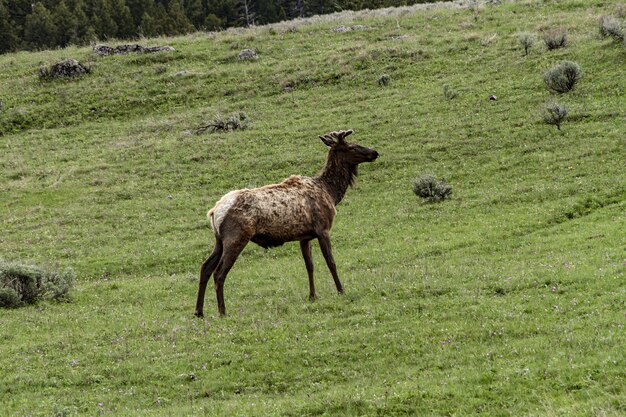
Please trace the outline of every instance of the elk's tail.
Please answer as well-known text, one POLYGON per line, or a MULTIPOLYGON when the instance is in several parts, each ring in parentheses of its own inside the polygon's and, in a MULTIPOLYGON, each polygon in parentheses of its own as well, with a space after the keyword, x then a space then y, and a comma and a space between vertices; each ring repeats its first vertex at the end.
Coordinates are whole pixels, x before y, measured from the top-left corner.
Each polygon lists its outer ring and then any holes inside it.
POLYGON ((207 214, 207 218, 208 218, 212 229, 217 237, 218 235, 219 237, 219 231, 217 226, 215 222, 215 218, 214 214, 215 210, 216 207, 215 207, 210 210, 209 210, 207 214))

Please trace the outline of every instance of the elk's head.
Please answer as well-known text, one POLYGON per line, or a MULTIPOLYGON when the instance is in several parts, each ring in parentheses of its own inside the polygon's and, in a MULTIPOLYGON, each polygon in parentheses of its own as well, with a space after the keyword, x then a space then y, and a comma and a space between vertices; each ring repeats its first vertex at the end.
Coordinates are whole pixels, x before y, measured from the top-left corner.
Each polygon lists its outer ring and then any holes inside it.
POLYGON ((346 131, 334 131, 320 137, 323 143, 330 147, 329 154, 349 165, 355 166, 364 162, 371 162, 377 159, 379 155, 377 151, 345 140, 346 137, 353 133, 353 130, 348 130, 346 131))

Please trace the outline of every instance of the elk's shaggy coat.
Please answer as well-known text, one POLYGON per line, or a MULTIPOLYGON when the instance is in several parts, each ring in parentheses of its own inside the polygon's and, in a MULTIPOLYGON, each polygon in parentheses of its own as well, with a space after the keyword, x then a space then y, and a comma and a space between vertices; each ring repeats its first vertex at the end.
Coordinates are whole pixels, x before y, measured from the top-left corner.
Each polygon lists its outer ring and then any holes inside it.
POLYGON ((316 299, 310 241, 317 238, 323 254, 339 293, 344 291, 337 274, 330 243, 330 231, 336 212, 335 206, 341 201, 348 187, 353 184, 359 163, 373 161, 379 156, 376 151, 344 140, 352 130, 329 133, 319 138, 330 148, 326 165, 322 173, 316 178, 292 176, 280 183, 253 189, 245 189, 232 191, 223 196, 207 214, 215 235, 216 243, 214 250, 202 266, 195 315, 202 318, 205 290, 210 276, 214 275, 219 315, 225 315, 223 287, 226 276, 240 253, 250 240, 265 248, 276 247, 290 241, 299 241, 309 279, 310 299, 316 299))

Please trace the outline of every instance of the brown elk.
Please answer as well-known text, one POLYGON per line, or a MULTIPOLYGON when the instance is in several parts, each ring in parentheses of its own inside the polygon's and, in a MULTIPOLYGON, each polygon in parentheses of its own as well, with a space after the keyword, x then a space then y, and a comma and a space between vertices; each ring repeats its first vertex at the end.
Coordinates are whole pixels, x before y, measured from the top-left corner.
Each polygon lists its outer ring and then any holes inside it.
POLYGON ((216 243, 213 251, 201 268, 195 315, 202 318, 205 292, 208 280, 213 273, 219 314, 225 315, 223 288, 226 277, 238 256, 250 240, 265 248, 276 247, 290 241, 299 241, 308 275, 311 300, 316 299, 310 241, 317 238, 322 252, 339 293, 343 293, 343 288, 338 276, 331 249, 330 232, 336 212, 335 206, 341 201, 348 187, 354 183, 359 163, 375 161, 379 155, 376 151, 344 140, 353 130, 328 133, 320 138, 329 148, 326 166, 318 177, 291 176, 279 184, 268 185, 260 188, 235 190, 225 194, 207 214, 215 235, 216 243))

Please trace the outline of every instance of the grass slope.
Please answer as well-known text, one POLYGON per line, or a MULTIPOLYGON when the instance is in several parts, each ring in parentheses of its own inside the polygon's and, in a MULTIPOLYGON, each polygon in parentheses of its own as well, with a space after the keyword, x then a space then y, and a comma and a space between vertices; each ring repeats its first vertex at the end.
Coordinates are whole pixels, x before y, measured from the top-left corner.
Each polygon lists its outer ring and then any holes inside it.
POLYGON ((625 334, 626 202, 624 119, 624 46, 598 37, 597 18, 616 12, 618 1, 525 1, 493 7, 352 13, 296 24, 147 41, 175 46, 175 53, 95 58, 87 47, 0 56, 0 168, 0 258, 75 268, 79 280, 71 302, 0 311, 0 406, 3 415, 419 415, 616 416, 626 414, 625 334), (267 252, 253 245, 246 248, 227 279, 225 294, 229 317, 217 320, 214 296, 208 291, 205 320, 192 318, 198 268, 214 244, 204 213, 227 190, 276 182, 293 173, 315 175, 323 165, 326 151, 316 135, 344 128, 355 128, 354 140, 381 152, 380 160, 361 168, 359 185, 341 202, 333 232, 334 252, 347 294, 339 298, 318 249, 314 250, 319 301, 309 303, 305 269, 296 243, 267 252), (576 61, 585 73, 575 90, 561 97, 548 94, 541 75, 562 60, 576 61), (454 188, 451 201, 424 205, 412 194, 410 180, 427 171, 446 178, 454 188), (517 32, 567 27, 571 45, 549 52, 538 42, 526 58, 516 39, 517 32), (70 57, 91 65, 92 74, 75 81, 38 82, 37 67, 70 57), (248 131, 199 135, 188 133, 212 116, 244 110, 252 121, 248 131), (561 131, 542 122, 540 110, 554 99, 571 109, 561 131), (235 57, 242 48, 257 49, 260 60, 240 63, 235 57), (339 24, 367 26, 366 30, 332 33, 339 24), (460 94, 450 101, 443 97, 444 84, 460 94), (375 82, 383 73, 391 76, 385 88, 375 82))

